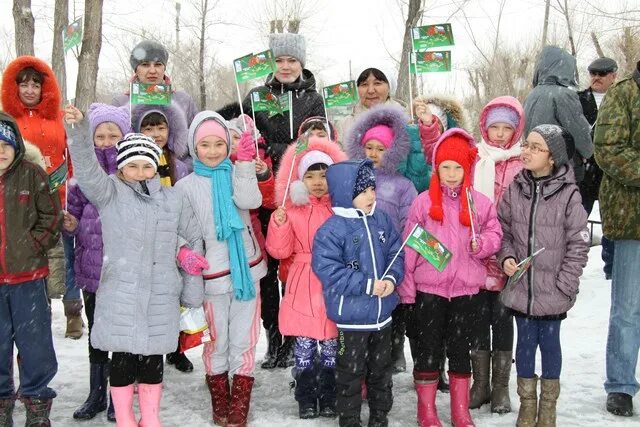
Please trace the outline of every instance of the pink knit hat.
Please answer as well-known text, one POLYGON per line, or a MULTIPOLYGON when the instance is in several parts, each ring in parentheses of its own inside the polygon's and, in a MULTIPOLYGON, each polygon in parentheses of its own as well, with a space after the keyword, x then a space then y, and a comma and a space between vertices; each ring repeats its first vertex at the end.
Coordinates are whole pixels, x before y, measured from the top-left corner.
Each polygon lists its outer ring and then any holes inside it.
POLYGON ((389 126, 383 125, 378 125, 369 129, 364 135, 361 142, 363 146, 370 140, 374 139, 380 142, 387 150, 391 147, 393 143, 394 135, 393 130, 389 126))
POLYGON ((214 136, 218 137, 224 141, 229 148, 229 143, 227 130, 215 120, 205 120, 198 127, 195 133, 195 141, 196 143, 204 138, 208 136, 214 136))

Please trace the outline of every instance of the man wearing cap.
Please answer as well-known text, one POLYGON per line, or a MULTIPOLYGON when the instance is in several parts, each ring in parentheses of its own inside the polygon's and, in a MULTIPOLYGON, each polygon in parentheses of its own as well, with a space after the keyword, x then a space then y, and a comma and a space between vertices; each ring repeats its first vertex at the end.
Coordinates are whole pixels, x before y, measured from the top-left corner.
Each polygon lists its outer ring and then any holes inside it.
POLYGON ((607 393, 607 410, 615 415, 633 416, 632 398, 640 388, 635 375, 640 347, 640 119, 640 61, 632 74, 627 76, 610 88, 600 107, 594 134, 595 158, 603 173, 599 196, 604 233, 615 244, 615 256, 613 261, 611 302, 608 337, 606 349, 606 381, 604 385, 607 393))
MULTIPOLYGON (((169 53, 163 45, 157 42, 149 40, 143 40, 134 47, 130 56, 130 64, 135 74, 130 81, 132 83, 155 84, 171 84, 171 80, 169 76, 165 74, 169 53)), ((194 101, 186 92, 182 91, 173 90, 172 97, 172 102, 178 105, 184 111, 187 121, 187 128, 198 111, 194 101)), ((114 97, 111 105, 118 106, 129 104, 130 93, 128 89, 125 93, 114 97)))

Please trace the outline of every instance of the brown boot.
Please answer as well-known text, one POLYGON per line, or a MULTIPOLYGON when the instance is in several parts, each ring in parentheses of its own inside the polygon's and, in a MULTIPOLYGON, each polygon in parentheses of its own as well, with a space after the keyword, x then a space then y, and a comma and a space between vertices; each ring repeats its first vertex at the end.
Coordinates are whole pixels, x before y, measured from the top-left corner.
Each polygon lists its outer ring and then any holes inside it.
POLYGON ((51 423, 49 417, 52 405, 52 399, 43 399, 23 398, 22 400, 26 409, 26 418, 25 427, 50 427, 51 423))
POLYGON ((251 393, 254 381, 253 377, 246 376, 235 374, 233 380, 229 413, 227 425, 229 427, 244 427, 247 425, 247 421, 250 405, 251 393))
POLYGON ((228 375, 228 371, 217 375, 206 375, 206 382, 211 395, 213 418, 214 425, 226 426, 229 413, 230 393, 230 387, 228 375))
POLYGON ((537 385, 538 377, 536 376, 533 378, 527 378, 517 377, 517 392, 520 398, 520 406, 518 416, 516 423, 517 427, 536 427, 537 409, 537 385))
POLYGON ((64 312, 67 319, 67 325, 65 334, 65 338, 78 339, 82 337, 84 324, 82 319, 81 312, 83 307, 82 300, 78 299, 79 300, 63 300, 64 312))
POLYGON ((492 356, 491 401, 491 412, 501 414, 511 412, 511 405, 509 393, 509 383, 512 361, 512 351, 494 351, 492 356))
POLYGON ((560 386, 559 379, 547 379, 541 378, 541 388, 539 404, 538 417, 536 427, 556 427, 556 403, 560 393, 560 386))
POLYGON ((490 351, 480 350, 475 350, 470 352, 470 356, 472 365, 473 384, 470 390, 470 398, 469 409, 475 409, 480 408, 482 405, 490 402, 491 392, 489 382, 489 373, 491 357, 490 351))

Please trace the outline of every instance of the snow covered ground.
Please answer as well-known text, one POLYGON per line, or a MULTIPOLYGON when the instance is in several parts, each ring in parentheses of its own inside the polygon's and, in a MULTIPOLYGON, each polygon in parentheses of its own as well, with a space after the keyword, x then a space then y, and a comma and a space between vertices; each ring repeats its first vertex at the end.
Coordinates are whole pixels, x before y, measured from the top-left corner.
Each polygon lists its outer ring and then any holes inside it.
MULTIPOLYGON (((594 246, 590 253, 589 262, 583 277, 577 303, 562 326, 563 368, 561 379, 562 392, 558 404, 558 426, 640 426, 640 417, 626 418, 616 417, 606 412, 603 384, 605 377, 605 350, 610 300, 610 283, 603 278, 600 246, 594 246)), ((106 420, 104 412, 93 420, 82 422, 73 420, 72 413, 86 398, 88 391, 88 364, 86 335, 79 341, 64 339, 64 315, 61 301, 54 301, 54 337, 60 370, 51 385, 59 393, 53 404, 52 421, 54 426, 114 426, 106 420)), ((187 352, 195 367, 194 373, 184 374, 167 365, 165 372, 165 386, 161 409, 161 418, 165 426, 211 426, 211 402, 204 381, 203 365, 198 348, 187 352)), ((338 426, 337 421, 320 419, 304 421, 297 418, 297 405, 289 388, 290 371, 281 369, 267 371, 257 368, 256 381, 251 404, 250 426, 338 426)), ((416 399, 409 367, 408 372, 394 376, 394 405, 390 415, 390 426, 416 426, 416 399)), ((514 412, 504 415, 491 414, 488 405, 471 412, 478 426, 514 426, 517 415, 518 401, 516 396, 515 367, 511 379, 511 394, 514 412)), ((438 410, 444 424, 449 424, 449 394, 439 394, 437 400, 438 410)), ((16 425, 24 424, 24 407, 17 404, 15 416, 16 425)), ((265 353, 266 343, 263 332, 258 348, 259 359, 265 353)), ((640 396, 636 396, 634 403, 636 411, 640 411, 640 396)), ((367 420, 366 402, 363 408, 363 422, 367 420)), ((410 360, 408 343, 405 356, 410 360)))

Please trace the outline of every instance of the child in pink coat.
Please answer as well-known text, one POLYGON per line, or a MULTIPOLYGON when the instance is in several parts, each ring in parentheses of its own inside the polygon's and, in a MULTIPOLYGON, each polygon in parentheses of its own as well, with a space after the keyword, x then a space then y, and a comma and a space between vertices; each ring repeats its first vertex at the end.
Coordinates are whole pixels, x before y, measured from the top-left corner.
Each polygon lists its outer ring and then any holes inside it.
POLYGON ((325 174, 331 164, 346 160, 346 156, 337 145, 325 137, 311 136, 307 133, 301 137, 301 141, 289 147, 283 156, 276 180, 276 199, 279 203, 286 197, 286 202, 272 214, 268 230, 266 245, 268 253, 276 259, 285 260, 294 257, 288 273, 286 290, 279 309, 279 328, 282 335, 295 337, 294 350, 296 388, 295 397, 299 404, 299 416, 303 419, 336 416, 335 361, 337 346, 337 331, 335 323, 327 318, 321 283, 311 269, 311 250, 316 231, 333 214, 325 174), (319 368, 315 363, 320 346, 319 368), (287 193, 287 184, 290 179, 291 183, 287 193), (306 141, 307 147, 300 151, 306 141))
POLYGON ((414 231, 414 226, 418 225, 430 233, 451 252, 451 259, 441 272, 411 247, 405 248, 405 278, 398 290, 402 303, 414 304, 418 339, 414 378, 418 399, 418 421, 420 426, 441 426, 435 407, 435 398, 438 382, 440 364, 444 356, 443 344, 446 340, 446 354, 449 360, 449 371, 452 425, 466 427, 474 425, 468 409, 470 377, 471 373, 469 355, 473 317, 477 310, 477 295, 487 276, 484 260, 492 256, 499 250, 502 233, 495 209, 489 199, 471 188, 477 152, 473 138, 462 129, 455 128, 445 132, 435 145, 432 159, 434 168, 429 190, 422 193, 413 201, 404 230, 405 238, 414 231), (474 209, 470 207, 466 195, 467 191, 472 195, 474 209), (472 234, 472 220, 476 235, 472 234))

